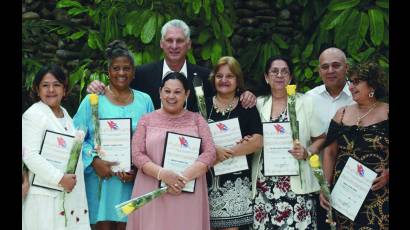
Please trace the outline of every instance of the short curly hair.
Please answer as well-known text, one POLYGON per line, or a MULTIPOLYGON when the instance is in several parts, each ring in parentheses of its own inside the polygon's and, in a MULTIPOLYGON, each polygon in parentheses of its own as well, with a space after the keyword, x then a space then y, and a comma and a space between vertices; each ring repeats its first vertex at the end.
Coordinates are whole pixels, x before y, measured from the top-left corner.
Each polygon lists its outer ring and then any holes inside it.
POLYGON ((388 77, 382 69, 376 62, 372 61, 366 61, 362 63, 357 63, 351 66, 346 74, 350 80, 354 76, 363 81, 367 82, 367 84, 375 90, 374 94, 376 99, 380 99, 388 96, 388 77))

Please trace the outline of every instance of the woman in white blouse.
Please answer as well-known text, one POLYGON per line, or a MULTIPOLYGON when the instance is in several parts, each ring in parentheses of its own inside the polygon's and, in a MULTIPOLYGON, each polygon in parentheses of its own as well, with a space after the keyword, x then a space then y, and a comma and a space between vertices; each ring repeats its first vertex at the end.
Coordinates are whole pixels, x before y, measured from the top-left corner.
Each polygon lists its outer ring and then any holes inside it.
POLYGON ((71 117, 61 105, 61 101, 67 93, 68 80, 61 68, 55 65, 43 66, 36 75, 34 79, 32 89, 33 97, 38 101, 25 111, 22 117, 22 143, 24 151, 23 161, 29 170, 29 183, 32 183, 34 175, 53 186, 59 186, 63 188, 65 192, 60 191, 38 186, 30 185, 27 195, 23 203, 22 210, 22 229, 39 230, 79 229, 77 230, 90 229, 86 196, 84 182, 82 161, 79 159, 75 174, 67 174, 63 171, 57 168, 43 157, 40 153, 42 143, 46 130, 69 135, 74 135, 75 131, 71 117))

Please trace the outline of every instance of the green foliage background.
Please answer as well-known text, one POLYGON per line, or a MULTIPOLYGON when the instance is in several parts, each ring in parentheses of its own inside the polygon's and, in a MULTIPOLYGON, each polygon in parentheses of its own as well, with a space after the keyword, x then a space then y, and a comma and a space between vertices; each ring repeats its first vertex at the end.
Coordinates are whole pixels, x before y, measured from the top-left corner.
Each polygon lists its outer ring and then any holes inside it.
MULTIPOLYGON (((290 56, 295 65, 294 74, 299 84, 299 91, 305 92, 322 82, 318 74, 318 56, 323 49, 332 46, 338 47, 345 51, 350 63, 372 59, 376 60, 388 73, 389 67, 389 0, 276 0, 275 5, 284 9, 295 4, 302 8, 300 24, 296 26, 300 31, 296 37, 285 37, 275 30, 274 21, 253 31, 254 40, 239 47, 232 47, 232 39, 238 17, 234 7, 234 0, 121 0, 90 0, 86 1, 58 0, 56 7, 64 11, 73 19, 85 19, 88 23, 84 24, 68 23, 63 20, 23 20, 22 39, 29 39, 34 29, 55 35, 67 42, 76 42, 81 44, 80 58, 76 66, 69 70, 69 86, 76 100, 72 104, 70 110, 72 115, 85 93, 86 85, 94 79, 107 81, 107 63, 104 57, 104 50, 108 43, 115 39, 124 39, 133 53, 138 65, 158 60, 163 57, 159 46, 161 26, 168 20, 178 18, 183 20, 192 27, 193 48, 187 56, 190 62, 210 67, 222 56, 231 55, 238 59, 249 82, 262 76, 264 64, 269 57, 280 54, 290 56)), ((45 59, 30 53, 30 48, 23 45, 22 60, 23 70, 22 74, 23 94, 26 94, 31 85, 34 75, 41 65, 50 62, 53 58, 45 59)))

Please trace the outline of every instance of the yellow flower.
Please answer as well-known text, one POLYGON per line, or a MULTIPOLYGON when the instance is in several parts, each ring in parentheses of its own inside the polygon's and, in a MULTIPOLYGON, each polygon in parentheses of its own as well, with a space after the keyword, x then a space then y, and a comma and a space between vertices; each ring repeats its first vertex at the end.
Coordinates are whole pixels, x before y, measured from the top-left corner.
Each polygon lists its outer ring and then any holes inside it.
POLYGON ((134 211, 135 209, 131 201, 130 203, 126 205, 121 208, 122 212, 127 215, 134 211))
POLYGON ((316 168, 315 169, 320 167, 320 160, 318 155, 316 154, 314 154, 310 157, 309 162, 309 163, 312 168, 316 168))
POLYGON ((287 85, 286 87, 287 95, 290 96, 295 94, 296 92, 296 85, 287 85))
POLYGON ((97 105, 98 103, 98 95, 96 94, 90 94, 89 100, 90 98, 90 104, 93 105, 97 105))

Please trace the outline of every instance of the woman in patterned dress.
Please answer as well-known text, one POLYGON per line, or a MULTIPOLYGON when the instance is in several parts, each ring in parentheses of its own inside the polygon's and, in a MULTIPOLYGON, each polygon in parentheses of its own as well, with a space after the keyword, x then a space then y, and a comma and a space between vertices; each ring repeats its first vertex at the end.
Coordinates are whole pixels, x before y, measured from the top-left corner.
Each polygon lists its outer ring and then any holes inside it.
MULTIPOLYGON (((306 159, 310 153, 317 152, 324 141, 324 125, 314 115, 312 98, 307 95, 303 95, 297 94, 295 107, 297 119, 299 124, 299 137, 300 143, 294 143, 294 147, 288 151, 293 157, 299 161, 299 175, 267 176, 264 175, 264 164, 263 151, 254 155, 252 170, 252 175, 254 202, 254 218, 253 229, 316 229, 316 224, 315 205, 313 193, 319 191, 319 186, 317 181, 314 177, 306 159)), ((286 57, 273 57, 268 60, 265 67, 265 72, 263 80, 264 89, 262 89, 261 94, 257 99, 257 108, 260 114, 262 122, 289 122, 288 105, 288 99, 286 87, 292 80, 292 66, 286 57)))
MULTIPOLYGON (((369 192, 354 221, 352 221, 339 212, 335 211, 338 229, 354 230, 383 229, 389 229, 389 186, 388 188, 389 177, 389 104, 380 101, 387 94, 386 85, 387 79, 378 65, 371 62, 367 62, 352 67, 347 73, 350 79, 349 90, 351 91, 353 99, 357 104, 350 105, 339 109, 330 124, 325 145, 329 144, 325 149, 323 160, 323 164, 324 172, 329 184, 335 184, 343 169, 347 161, 351 157, 358 161, 378 174, 369 192)), ((326 209, 329 204, 321 194, 321 205, 326 209)))
POLYGON ((252 202, 251 195, 251 164, 252 154, 257 151, 262 147, 262 126, 258 112, 256 107, 245 109, 239 100, 239 95, 243 90, 244 80, 240 65, 234 57, 226 56, 219 59, 211 74, 211 84, 216 91, 216 96, 207 99, 207 108, 208 120, 214 122, 235 118, 238 118, 241 134, 247 140, 227 148, 220 146, 216 146, 217 158, 214 165, 222 161, 228 160, 234 156, 246 155, 248 166, 248 170, 233 172, 216 176, 213 169, 209 170, 207 174, 211 227, 216 229, 233 230, 238 230, 240 226, 245 226, 251 224, 253 220, 252 202))

